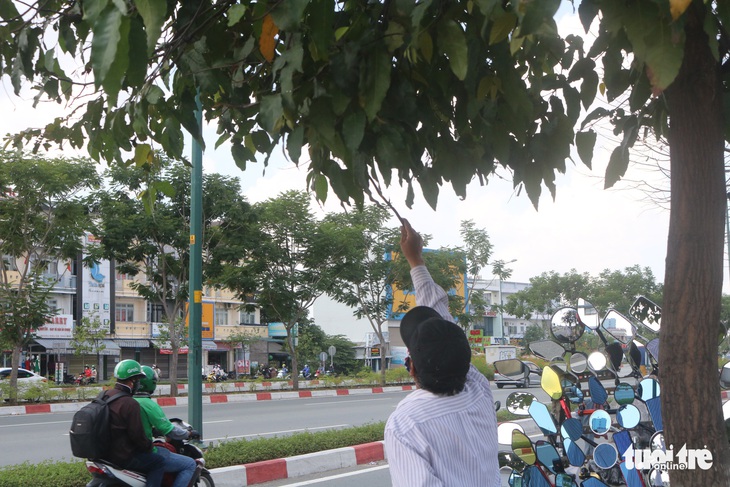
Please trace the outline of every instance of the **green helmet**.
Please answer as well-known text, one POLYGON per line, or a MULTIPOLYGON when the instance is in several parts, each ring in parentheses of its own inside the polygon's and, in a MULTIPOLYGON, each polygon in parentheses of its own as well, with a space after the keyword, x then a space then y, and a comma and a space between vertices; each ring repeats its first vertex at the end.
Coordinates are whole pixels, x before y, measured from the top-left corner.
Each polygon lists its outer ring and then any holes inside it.
POLYGON ((145 376, 141 369, 140 365, 136 360, 126 359, 119 362, 116 366, 114 370, 114 377, 120 380, 126 380, 136 378, 144 378, 145 376))
POLYGON ((139 392, 142 392, 151 394, 155 391, 158 380, 158 374, 151 367, 147 366, 142 366, 141 369, 145 376, 145 377, 140 380, 139 392))

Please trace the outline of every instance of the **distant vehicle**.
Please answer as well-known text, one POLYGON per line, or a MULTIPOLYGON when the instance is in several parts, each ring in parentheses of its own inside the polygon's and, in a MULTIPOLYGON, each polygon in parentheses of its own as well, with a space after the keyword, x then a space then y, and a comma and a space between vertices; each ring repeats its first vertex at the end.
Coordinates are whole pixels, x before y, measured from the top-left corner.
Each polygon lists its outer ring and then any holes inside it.
POLYGON ((512 385, 521 388, 529 387, 534 384, 539 384, 542 373, 542 369, 531 361, 522 361, 524 368, 522 373, 508 376, 495 372, 493 381, 500 389, 507 385, 512 385))
MULTIPOLYGON (((18 387, 21 389, 28 387, 36 383, 47 382, 47 378, 44 377, 33 372, 23 368, 18 368, 18 387)), ((9 367, 0 367, 0 382, 9 381, 12 369, 9 367)))

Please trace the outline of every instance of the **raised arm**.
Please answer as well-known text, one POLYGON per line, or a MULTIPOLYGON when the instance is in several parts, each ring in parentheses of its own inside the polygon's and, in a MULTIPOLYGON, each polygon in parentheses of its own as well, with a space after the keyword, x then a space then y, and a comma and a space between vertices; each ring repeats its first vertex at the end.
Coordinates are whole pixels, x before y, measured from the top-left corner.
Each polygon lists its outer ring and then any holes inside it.
POLYGON ((407 220, 403 219, 403 225, 401 228, 401 238, 400 243, 403 254, 411 268, 411 275, 416 295, 417 304, 430 307, 437 311, 443 318, 453 322, 454 320, 449 311, 448 304, 448 297, 445 291, 438 285, 433 280, 425 265, 422 252, 423 250, 423 239, 413 228, 407 220))

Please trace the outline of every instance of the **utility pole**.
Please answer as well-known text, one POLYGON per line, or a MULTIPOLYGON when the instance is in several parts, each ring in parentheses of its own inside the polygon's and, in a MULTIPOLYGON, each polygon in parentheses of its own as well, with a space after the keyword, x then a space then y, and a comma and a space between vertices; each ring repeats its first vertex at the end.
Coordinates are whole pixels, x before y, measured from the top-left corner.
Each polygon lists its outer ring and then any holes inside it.
POLYGON ((199 142, 202 137, 202 110, 199 93, 196 97, 197 108, 195 115, 200 133, 192 134, 192 158, 190 213, 190 250, 189 305, 188 309, 189 325, 188 386, 188 419, 193 428, 203 435, 202 407, 202 147, 199 142))

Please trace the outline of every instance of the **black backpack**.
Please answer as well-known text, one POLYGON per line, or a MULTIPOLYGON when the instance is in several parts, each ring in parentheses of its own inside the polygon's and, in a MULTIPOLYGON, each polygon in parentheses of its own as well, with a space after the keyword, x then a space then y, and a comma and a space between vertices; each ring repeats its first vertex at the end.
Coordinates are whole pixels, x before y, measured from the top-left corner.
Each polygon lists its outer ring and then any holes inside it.
POLYGON ((102 391, 97 397, 74 414, 70 432, 70 442, 73 455, 80 458, 95 459, 104 458, 108 451, 111 441, 110 417, 109 404, 118 398, 127 395, 122 392, 110 397, 105 395, 106 391, 102 391))

